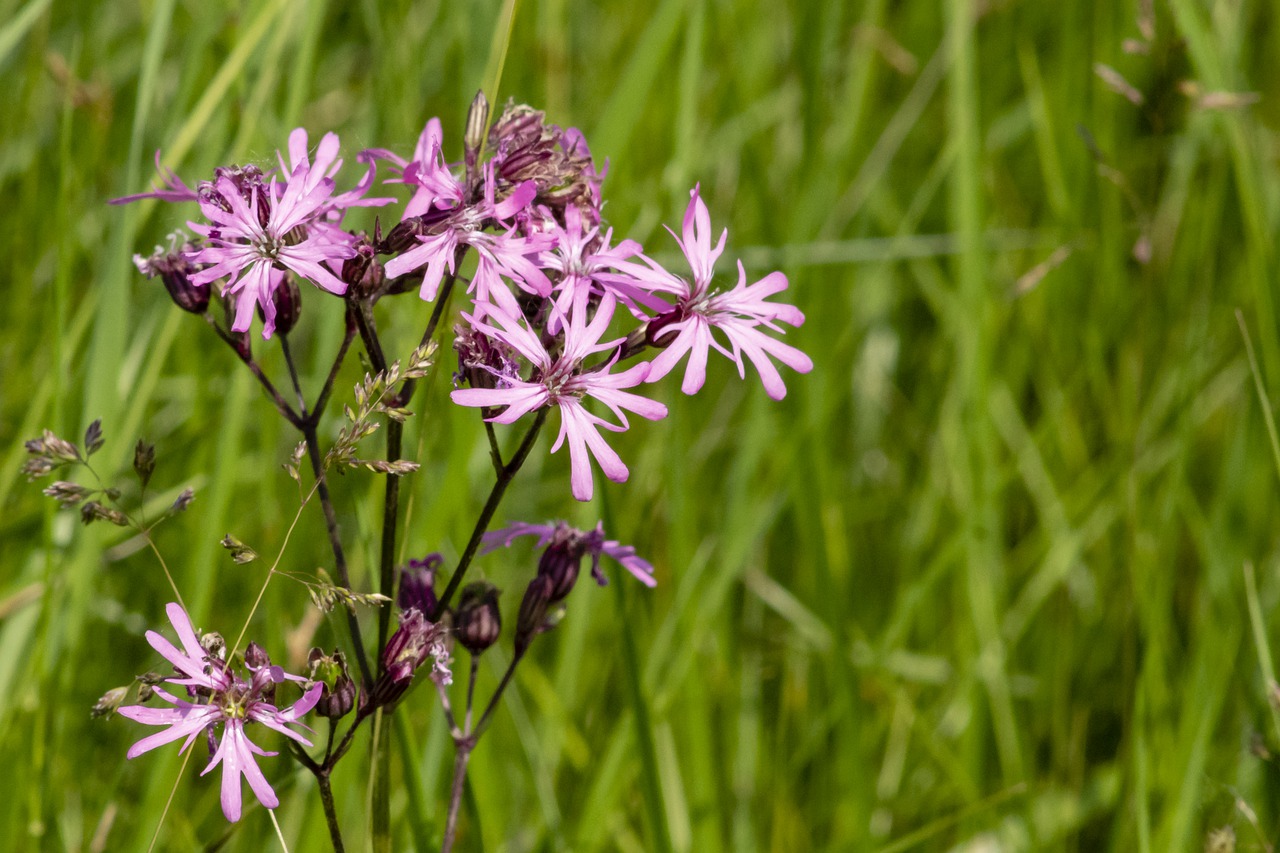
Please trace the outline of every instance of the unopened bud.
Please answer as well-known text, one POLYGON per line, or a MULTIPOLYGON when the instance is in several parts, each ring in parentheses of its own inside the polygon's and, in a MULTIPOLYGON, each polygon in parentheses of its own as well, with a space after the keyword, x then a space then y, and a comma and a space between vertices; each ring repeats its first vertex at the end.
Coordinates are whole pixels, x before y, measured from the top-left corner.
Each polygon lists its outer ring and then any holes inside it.
POLYGON ((495 586, 486 582, 475 582, 462 589, 455 613, 454 637, 473 655, 479 655, 496 642, 501 634, 501 616, 498 603, 499 591, 495 586))
MULTIPOLYGON (((299 287, 293 275, 285 274, 271 295, 271 303, 274 309, 273 328, 276 333, 288 334, 296 325, 301 313, 302 299, 299 287)), ((266 322, 266 316, 260 304, 257 309, 259 318, 266 322)))
POLYGON ((116 711, 123 702, 127 694, 127 687, 117 687, 108 691, 101 697, 97 701, 91 709, 91 716, 95 718, 108 716, 116 711))
POLYGON ((407 566, 401 569, 400 584, 397 599, 397 603, 401 611, 416 609, 425 615, 431 615, 436 608, 437 602, 434 587, 436 573, 443 563, 443 557, 437 553, 432 553, 420 560, 410 560, 407 566))
POLYGON ((469 172, 474 170, 478 157, 479 151, 485 137, 485 131, 489 114, 489 104, 483 90, 478 90, 469 107, 464 136, 466 166, 469 172))
POLYGON ((551 596, 554 585, 550 578, 540 574, 532 580, 526 589, 519 611, 514 645, 516 654, 521 656, 528 647, 534 636, 542 630, 551 601, 551 596))
POLYGON ((244 653, 245 664, 251 670, 257 670, 271 665, 269 656, 265 649, 259 644, 255 642, 250 642, 244 653))
POLYGON ((385 275, 381 262, 377 262, 375 244, 362 234, 355 245, 355 254, 343 262, 341 278, 348 286, 347 296, 361 300, 368 300, 377 295, 384 281, 385 275))
POLYGON ((582 549, 571 543, 560 544, 553 542, 543 553, 539 561, 538 572, 539 576, 547 577, 551 582, 550 602, 554 604, 562 601, 569 593, 576 583, 579 573, 582 554, 582 549))

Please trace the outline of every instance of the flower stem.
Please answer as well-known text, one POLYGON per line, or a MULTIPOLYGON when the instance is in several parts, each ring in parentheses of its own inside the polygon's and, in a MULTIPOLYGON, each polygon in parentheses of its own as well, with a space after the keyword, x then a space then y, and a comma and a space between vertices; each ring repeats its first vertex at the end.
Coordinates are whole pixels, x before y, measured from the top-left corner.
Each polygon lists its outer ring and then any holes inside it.
MULTIPOLYGON (((328 536, 334 556, 336 573, 341 586, 350 589, 350 578, 344 551, 338 530, 338 522, 327 484, 315 423, 309 419, 301 425, 325 518, 328 536)), ((366 685, 372 685, 373 679, 361 637, 358 620, 350 608, 343 608, 346 612, 354 654, 366 685)))
POLYGON ((494 485, 477 521, 471 537, 445 590, 429 618, 433 622, 437 621, 448 606, 452 597, 461 583, 508 485, 522 466, 529 453, 546 418, 548 408, 540 409, 513 457, 500 469, 494 485))
POLYGON ((329 768, 321 768, 316 775, 331 841, 333 845, 335 853, 344 853, 344 846, 339 825, 330 782, 329 768))
POLYGON ((325 407, 338 373, 356 333, 355 321, 349 306, 346 315, 344 337, 333 364, 315 404, 311 417, 314 421, 318 421, 325 407))
POLYGON ((507 668, 498 686, 495 690, 477 724, 472 737, 477 740, 487 728, 496 709, 500 699, 511 679, 517 666, 523 658, 524 651, 516 653, 507 668))
POLYGON ((242 347, 235 337, 220 327, 207 313, 205 317, 219 337, 234 351, 239 359, 248 367, 267 393, 272 399, 277 409, 283 417, 293 425, 300 428, 301 418, 288 403, 261 369, 247 347, 242 347))
POLYGON ((441 853, 451 853, 456 833, 458 814, 465 782, 467 767, 471 751, 474 745, 473 741, 465 738, 459 742, 454 767, 451 794, 444 835, 442 842, 441 853))
MULTIPOLYGON (((394 573, 395 549, 398 521, 399 476, 389 474, 386 478, 379 569, 379 593, 392 597, 394 591, 395 578, 394 573)), ((355 309, 355 317, 358 330, 373 368, 377 372, 387 371, 388 365, 377 331, 370 304, 360 302, 355 309)), ((386 459, 391 463, 401 458, 404 425, 396 419, 388 419, 386 430, 386 459)), ((378 649, 380 658, 389 630, 390 608, 382 608, 379 612, 378 649)))

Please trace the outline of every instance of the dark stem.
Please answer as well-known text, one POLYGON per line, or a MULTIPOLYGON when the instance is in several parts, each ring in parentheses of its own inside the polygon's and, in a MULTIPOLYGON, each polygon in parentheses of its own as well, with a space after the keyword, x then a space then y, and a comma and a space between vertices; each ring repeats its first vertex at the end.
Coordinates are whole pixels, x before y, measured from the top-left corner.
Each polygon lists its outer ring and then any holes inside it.
MULTIPOLYGON (((381 548, 379 591, 384 595, 395 598, 395 552, 398 523, 398 502, 401 477, 389 474, 386 478, 381 548)), ((395 419, 388 419, 386 431, 387 444, 386 459, 391 462, 399 460, 402 454, 403 424, 395 419)), ((381 607, 379 611, 379 626, 378 641, 379 657, 381 660, 381 650, 385 648, 391 613, 391 607, 381 607)))
POLYGON ((431 622, 437 621, 448 606, 452 597, 461 583, 507 487, 525 461, 547 416, 548 409, 544 407, 538 411, 536 417, 511 460, 501 468, 488 498, 477 521, 471 537, 444 592, 438 601, 430 617, 431 622))
POLYGON ((304 395, 301 387, 297 369, 288 341, 288 335, 282 332, 280 339, 283 354, 287 365, 291 380, 298 402, 298 411, 302 420, 306 420, 308 416, 307 408, 304 395))
POLYGON ((487 419, 488 410, 482 409, 481 414, 485 427, 490 449, 490 457, 493 464, 496 475, 500 476, 504 465, 502 458, 493 423, 487 419))
POLYGON ((337 817, 335 804, 331 788, 328 769, 323 769, 316 774, 327 824, 335 853, 344 853, 344 846, 337 817))
POLYGON ((356 326, 352 311, 348 305, 346 316, 344 337, 332 367, 318 398, 311 416, 317 422, 325 407, 338 373, 356 333, 356 326))
POLYGON ((358 710, 339 744, 326 759, 324 767, 332 768, 346 753, 354 739, 355 733, 363 721, 370 714, 358 710))
POLYGON ((472 654, 470 657, 470 671, 466 697, 465 720, 465 727, 469 733, 471 729, 474 691, 478 673, 478 655, 472 654))
POLYGON ((240 342, 230 333, 221 328, 211 316, 206 314, 206 319, 220 338, 231 348, 236 355, 251 371, 260 384, 271 398, 281 415, 297 428, 301 428, 301 419, 263 372, 251 353, 241 346, 240 342))
POLYGON ((490 699, 472 735, 477 741, 487 728, 496 709, 500 698, 510 682, 516 668, 524 656, 524 651, 516 653, 506 670, 501 681, 490 699))
MULTIPOLYGON (((351 584, 344 551, 338 530, 337 518, 328 488, 315 425, 310 419, 299 426, 303 432, 325 518, 327 531, 335 562, 335 571, 341 586, 350 590, 351 584)), ((366 685, 372 685, 373 681, 355 613, 349 608, 344 607, 347 617, 355 657, 366 685)))
MULTIPOLYGON (((314 775, 319 786, 331 840, 335 850, 341 852, 344 848, 329 780, 331 766, 327 762, 323 765, 316 763, 299 744, 290 740, 288 747, 290 755, 314 775)), ((330 720, 330 747, 332 744, 333 720, 330 720)))
MULTIPOLYGON (((398 505, 400 478, 395 475, 388 475, 385 482, 384 502, 379 569, 379 593, 394 598, 395 577, 394 573, 395 547, 398 523, 398 505)), ((380 373, 386 371, 388 366, 377 332, 370 305, 361 302, 357 309, 356 318, 358 330, 374 371, 380 373)), ((399 460, 402 452, 403 424, 395 419, 388 419, 386 430, 386 458, 390 463, 399 460)), ((389 630, 390 608, 380 608, 379 613, 378 647, 380 660, 389 630)), ((392 405, 401 405, 394 400, 392 405)))

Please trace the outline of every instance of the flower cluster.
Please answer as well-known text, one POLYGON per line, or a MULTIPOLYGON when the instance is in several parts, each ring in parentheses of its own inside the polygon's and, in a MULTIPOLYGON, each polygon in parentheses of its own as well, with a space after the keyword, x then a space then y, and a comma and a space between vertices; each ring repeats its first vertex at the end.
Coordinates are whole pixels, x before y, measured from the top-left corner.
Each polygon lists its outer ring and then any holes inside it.
POLYGON ((751 283, 740 261, 735 286, 717 286, 713 269, 726 244, 727 230, 713 246, 709 212, 697 186, 692 190, 678 242, 688 271, 663 268, 632 239, 617 240, 603 218, 602 171, 596 169, 582 133, 548 124, 540 111, 510 104, 484 135, 487 106, 480 97, 468 122, 462 162, 447 162, 441 122, 428 120, 408 158, 387 149, 368 149, 356 157, 367 168, 357 186, 340 194, 333 180, 341 164, 336 135, 325 134, 313 159, 308 156, 306 130, 296 129, 272 173, 253 166, 223 168, 193 190, 170 171, 163 173, 163 188, 117 200, 196 201, 205 221, 188 223, 199 239, 136 261, 141 271, 160 278, 186 310, 204 312, 210 285, 221 280, 232 333, 249 330, 255 308, 263 318, 263 336, 288 331, 298 312, 295 279, 307 280, 323 291, 372 304, 382 297, 416 290, 422 300, 433 301, 464 274, 469 253, 475 262, 465 284, 471 301, 455 331, 460 367, 454 403, 479 408, 489 421, 507 425, 537 412, 559 412, 559 426, 552 452, 568 446, 573 497, 586 502, 594 495, 593 461, 610 481, 626 481, 629 469, 603 436, 629 429, 628 413, 650 420, 666 417, 667 407, 640 394, 642 386, 660 380, 687 359, 681 389, 691 395, 703 386, 712 349, 729 359, 743 376, 750 361, 769 395, 780 400, 787 391, 775 361, 803 373, 813 369, 809 357, 775 336, 805 320, 798 308, 769 300, 789 285, 780 271, 751 283), (394 172, 385 182, 412 190, 396 226, 371 238, 339 227, 348 207, 388 204, 390 198, 368 198, 379 162, 394 172), (653 360, 621 365, 653 348, 653 360))
MULTIPOLYGON (((636 241, 617 237, 604 216, 603 178, 580 131, 556 127, 532 107, 510 104, 490 126, 488 103, 478 94, 467 120, 460 161, 449 161, 441 121, 429 119, 410 154, 374 147, 356 155, 364 169, 355 183, 339 188, 339 139, 329 132, 312 151, 306 129, 295 129, 273 164, 222 167, 192 187, 158 163, 162 186, 114 201, 158 200, 195 205, 199 215, 150 256, 134 256, 140 273, 160 280, 176 305, 205 319, 253 372, 281 415, 304 435, 285 468, 301 485, 300 462, 309 455, 318 488, 331 464, 360 465, 394 477, 416 469, 418 463, 399 457, 415 384, 429 374, 441 318, 450 318, 458 364, 450 402, 475 409, 484 421, 497 480, 473 535, 439 598, 434 589, 441 556, 410 562, 400 577, 398 625, 382 614, 376 655, 367 655, 355 611, 348 612, 352 673, 344 650, 311 649, 308 678, 286 674, 255 644, 246 648, 242 671, 216 634, 199 638, 181 605, 166 608, 181 647, 150 631, 146 639, 177 671, 177 677, 147 679, 139 702, 156 695, 169 706, 125 705, 121 689, 107 693, 97 710, 164 729, 133 744, 129 759, 165 743, 207 736, 213 756, 204 773, 222 765, 222 810, 231 822, 240 819, 242 778, 267 809, 279 803, 255 759, 269 754, 247 738, 247 726, 257 722, 309 747, 298 720, 313 709, 331 724, 322 760, 294 747, 295 758, 323 784, 364 720, 406 697, 420 669, 441 699, 459 757, 442 850, 451 849, 468 756, 531 642, 559 622, 588 556, 592 578, 604 585, 601 557, 608 555, 648 588, 656 584, 652 565, 596 527, 518 523, 480 537, 548 418, 558 428, 551 452, 567 447, 573 498, 592 500, 597 468, 614 483, 628 480, 629 468, 606 437, 630 429, 630 416, 652 421, 667 417, 668 408, 643 390, 683 366, 682 391, 693 395, 704 386, 712 350, 728 359, 744 378, 749 362, 775 400, 787 394, 779 364, 806 374, 811 359, 779 337, 805 321, 798 308, 771 300, 789 286, 781 271, 751 281, 740 261, 736 283, 714 277, 728 233, 715 238, 700 186, 692 188, 680 233, 671 232, 685 260, 674 270, 655 261, 636 241), (479 545, 485 554, 529 535, 542 550, 515 614, 511 663, 482 713, 473 721, 477 658, 503 635, 500 590, 488 582, 461 583, 479 545), (340 297, 345 335, 315 405, 309 406, 288 342, 305 303, 340 297), (381 300, 414 293, 431 306, 420 343, 403 370, 384 353, 373 311, 381 300), (319 425, 336 376, 357 333, 375 372, 356 387, 356 406, 326 454, 319 450, 319 425), (264 341, 278 335, 297 401, 282 396, 255 358, 251 335, 256 314, 264 341), (396 198, 370 196, 381 167, 383 184, 403 196, 404 206, 385 232, 380 217, 367 232, 343 227, 349 208, 389 206, 396 198), (455 718, 449 699, 454 643, 472 655, 463 714, 455 718), (386 417, 388 460, 357 460, 355 449, 386 417), (532 421, 515 453, 507 460, 492 425, 532 421), (277 707, 275 689, 289 681, 305 685, 293 706, 277 707), (345 734, 336 739, 334 725, 349 715, 345 734), (467 301, 449 314, 454 294, 467 301)), ((379 594, 351 590, 329 491, 319 488, 340 583, 321 577, 310 593, 320 608, 390 602, 399 487, 387 487, 379 594)), ((28 443, 27 475, 35 477, 84 462, 102 440, 95 422, 80 449, 50 433, 28 443)), ((80 505, 83 519, 132 523, 124 512, 87 499, 100 494, 114 502, 119 492, 60 481, 46 491, 64 506, 80 505)), ((144 489, 154 467, 154 450, 140 442, 134 465, 144 489)), ((254 559, 253 550, 229 535, 223 542, 238 563, 254 559)), ((335 848, 342 842, 330 797, 325 808, 335 848)), ((191 503, 189 490, 173 506, 175 512, 191 503)))

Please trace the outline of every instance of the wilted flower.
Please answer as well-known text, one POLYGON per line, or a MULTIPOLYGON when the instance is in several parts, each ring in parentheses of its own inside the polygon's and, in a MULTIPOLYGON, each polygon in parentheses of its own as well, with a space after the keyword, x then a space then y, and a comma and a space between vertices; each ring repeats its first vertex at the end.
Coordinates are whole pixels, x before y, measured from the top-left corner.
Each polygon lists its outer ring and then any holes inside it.
POLYGON ((441 684, 448 685, 453 681, 448 665, 448 650, 446 642, 446 631, 438 624, 428 621, 422 612, 414 608, 400 613, 400 626, 388 641, 382 656, 383 667, 390 678, 396 684, 407 685, 416 670, 430 658, 432 662, 431 678, 441 684))
POLYGON ((577 530, 561 520, 551 524, 512 523, 508 527, 484 534, 482 553, 489 553, 500 547, 510 546, 516 538, 529 535, 538 537, 535 547, 546 547, 539 563, 538 573, 553 578, 553 598, 555 602, 567 595, 569 588, 561 589, 570 564, 574 565, 573 576, 576 580, 576 565, 584 555, 591 555, 593 578, 602 586, 607 580, 599 567, 600 555, 606 555, 614 559, 645 585, 651 587, 656 586, 651 563, 637 556, 633 546, 623 545, 616 540, 606 540, 601 522, 591 531, 577 530))
POLYGON ((179 649, 157 632, 148 631, 146 637, 151 646, 171 663, 183 677, 166 679, 167 683, 184 686, 197 703, 176 697, 157 685, 153 692, 175 707, 151 708, 139 705, 120 707, 117 713, 136 722, 169 728, 136 742, 126 753, 130 759, 161 745, 184 738, 183 750, 187 749, 197 737, 221 723, 222 738, 203 776, 222 763, 221 805, 225 816, 234 823, 242 816, 241 776, 247 780, 252 791, 265 808, 275 809, 280 802, 258 766, 255 757, 276 755, 261 749, 246 737, 245 726, 256 721, 309 747, 310 741, 290 728, 317 703, 323 686, 315 683, 292 706, 279 710, 268 697, 276 684, 289 680, 302 683, 306 679, 285 673, 281 667, 271 665, 260 649, 245 657, 254 659, 260 666, 247 665, 251 676, 247 681, 202 646, 183 607, 171 602, 165 609, 183 647, 179 649))
POLYGON ((159 245, 150 257, 134 254, 133 261, 138 270, 148 278, 160 277, 173 302, 183 310, 197 314, 203 314, 207 308, 210 296, 209 287, 192 284, 190 278, 198 269, 189 259, 189 254, 196 249, 191 242, 184 240, 179 245, 180 233, 171 235, 168 250, 159 245))

